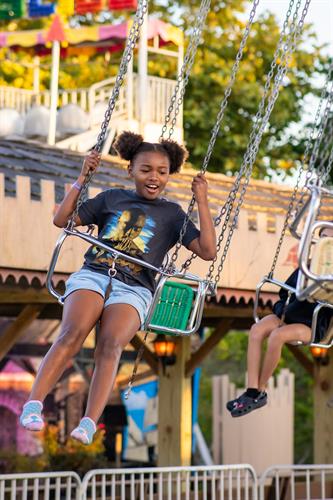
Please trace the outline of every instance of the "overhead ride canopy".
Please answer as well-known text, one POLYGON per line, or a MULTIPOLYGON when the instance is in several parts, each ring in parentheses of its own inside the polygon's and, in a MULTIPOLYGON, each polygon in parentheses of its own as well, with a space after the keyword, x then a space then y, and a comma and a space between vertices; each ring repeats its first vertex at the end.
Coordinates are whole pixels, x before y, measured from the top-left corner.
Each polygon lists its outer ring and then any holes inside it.
MULTIPOLYGON (((78 28, 71 28, 62 23, 61 18, 56 15, 49 29, 0 32, 0 48, 7 47, 18 47, 35 48, 40 47, 42 51, 44 47, 48 47, 52 41, 56 40, 60 41, 63 48, 70 47, 94 46, 99 47, 102 45, 105 50, 115 51, 121 48, 126 39, 132 23, 128 21, 118 24, 103 24, 91 26, 82 26, 78 28)), ((178 47, 183 45, 183 34, 181 30, 158 19, 149 18, 148 29, 148 40, 154 39, 158 41, 158 47, 171 43, 178 47)))

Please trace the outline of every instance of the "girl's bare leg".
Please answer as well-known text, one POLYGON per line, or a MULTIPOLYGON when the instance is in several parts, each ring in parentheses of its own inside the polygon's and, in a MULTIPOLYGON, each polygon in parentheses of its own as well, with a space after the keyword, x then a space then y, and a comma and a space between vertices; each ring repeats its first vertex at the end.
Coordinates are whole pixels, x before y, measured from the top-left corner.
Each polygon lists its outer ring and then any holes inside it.
POLYGON ((276 315, 272 314, 261 319, 260 322, 254 324, 251 328, 249 335, 247 355, 248 387, 258 389, 259 385, 259 378, 261 363, 262 345, 264 340, 268 337, 272 330, 276 329, 280 323, 280 319, 276 315))
POLYGON ((103 310, 104 300, 102 296, 95 292, 87 290, 78 290, 69 295, 66 299, 64 305, 61 333, 56 341, 48 352, 39 368, 29 399, 43 401, 47 395, 53 388, 64 371, 68 362, 80 349, 84 341, 99 319, 103 310))
POLYGON ((299 341, 306 343, 310 341, 311 335, 311 329, 306 325, 297 323, 297 324, 284 325, 272 331, 268 339, 267 350, 264 357, 263 366, 260 374, 259 385, 259 390, 265 390, 268 381, 277 366, 281 356, 282 348, 284 344, 299 341))
POLYGON ((140 319, 136 310, 133 306, 126 304, 114 304, 108 306, 103 312, 101 320, 101 326, 95 352, 95 368, 90 386, 86 411, 85 416, 90 418, 95 422, 97 422, 103 411, 113 387, 122 351, 134 336, 140 327, 140 319))

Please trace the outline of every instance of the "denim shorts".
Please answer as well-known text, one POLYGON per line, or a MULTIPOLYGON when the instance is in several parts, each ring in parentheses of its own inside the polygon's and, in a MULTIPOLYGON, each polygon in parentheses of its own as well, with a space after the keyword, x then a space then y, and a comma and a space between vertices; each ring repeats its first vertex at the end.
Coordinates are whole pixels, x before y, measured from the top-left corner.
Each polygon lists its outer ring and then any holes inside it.
MULTIPOLYGON (((112 304, 128 304, 134 307, 137 311, 139 315, 142 328, 152 299, 152 293, 147 288, 140 286, 130 286, 114 278, 112 280, 112 289, 110 294, 104 305, 104 308, 112 304)), ((62 297, 62 302, 73 292, 81 289, 94 291, 98 293, 104 298, 107 289, 111 279, 106 275, 86 269, 81 269, 81 270, 70 275, 69 279, 66 282, 66 287, 64 295, 62 297)))

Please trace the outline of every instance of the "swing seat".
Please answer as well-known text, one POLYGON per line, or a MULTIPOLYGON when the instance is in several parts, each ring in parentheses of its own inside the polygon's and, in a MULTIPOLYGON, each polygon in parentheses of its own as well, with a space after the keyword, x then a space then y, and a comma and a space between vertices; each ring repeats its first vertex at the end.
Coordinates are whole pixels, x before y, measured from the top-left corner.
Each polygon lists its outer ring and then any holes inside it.
POLYGON ((181 336, 188 336, 196 332, 200 328, 204 307, 205 299, 210 283, 195 276, 190 274, 181 274, 172 276, 172 280, 167 276, 160 276, 152 302, 148 311, 143 330, 170 335, 181 336), (183 282, 174 281, 174 277, 194 283, 194 288, 183 282))
MULTIPOLYGON (((178 330, 185 330, 188 324, 194 299, 194 290, 188 285, 172 281, 166 281, 163 287, 161 295, 156 305, 152 316, 151 323, 153 331, 159 333, 158 326, 170 328, 178 330)), ((176 333, 170 333, 170 335, 176 335, 176 333)))
MULTIPOLYGON (((310 268, 311 272, 319 276, 333 275, 333 237, 327 237, 321 239, 314 245, 310 268)), ((310 298, 315 301, 327 302, 328 303, 333 304, 333 280, 328 280, 324 281, 317 281, 318 286, 314 288, 313 292, 309 294, 310 298)), ((315 283, 313 280, 309 280, 308 285, 315 283)))
MULTIPOLYGON (((314 311, 312 319, 311 332, 311 341, 307 344, 300 341, 289 342, 289 344, 297 346, 306 345, 317 347, 329 348, 333 346, 333 317, 330 322, 329 326, 323 338, 318 342, 315 341, 316 334, 317 328, 317 322, 319 313, 322 308, 326 307, 333 309, 333 305, 330 304, 325 301, 325 302, 318 301, 318 303, 314 311)), ((256 323, 260 321, 258 314, 260 299, 260 293, 263 286, 267 283, 275 285, 288 291, 288 292, 296 294, 296 289, 290 286, 285 283, 275 279, 265 276, 260 283, 259 282, 256 288, 256 295, 254 305, 253 316, 256 323)))

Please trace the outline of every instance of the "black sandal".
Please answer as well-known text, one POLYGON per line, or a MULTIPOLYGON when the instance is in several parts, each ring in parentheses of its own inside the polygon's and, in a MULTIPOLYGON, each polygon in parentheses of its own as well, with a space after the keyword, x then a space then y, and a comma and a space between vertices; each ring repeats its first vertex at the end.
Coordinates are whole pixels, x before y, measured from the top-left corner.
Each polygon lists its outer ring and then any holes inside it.
POLYGON ((227 410, 231 412, 234 408, 237 403, 238 403, 239 399, 245 396, 245 391, 242 395, 235 399, 231 400, 226 403, 226 406, 227 410))
POLYGON ((258 397, 254 398, 249 397, 245 393, 239 397, 233 408, 231 412, 232 417, 237 417, 242 416, 262 407, 267 404, 267 392, 261 392, 258 397))

